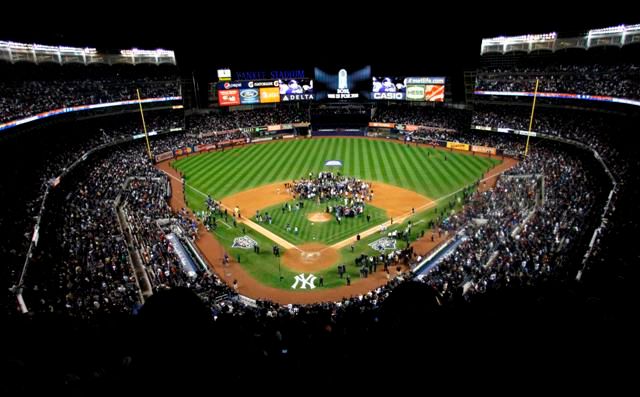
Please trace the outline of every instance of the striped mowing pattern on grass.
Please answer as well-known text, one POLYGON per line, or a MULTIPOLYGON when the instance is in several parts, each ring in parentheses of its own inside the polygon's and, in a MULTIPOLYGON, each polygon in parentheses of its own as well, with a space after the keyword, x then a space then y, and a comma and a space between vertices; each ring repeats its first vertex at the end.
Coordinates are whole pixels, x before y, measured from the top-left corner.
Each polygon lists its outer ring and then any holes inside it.
MULTIPOLYGON (((390 184, 414 191, 434 199, 441 197, 481 178, 484 173, 501 161, 497 159, 476 156, 439 149, 412 146, 389 141, 354 138, 333 138, 329 139, 304 139, 245 146, 219 152, 212 152, 184 158, 175 162, 176 168, 184 173, 188 184, 217 199, 258 186, 279 181, 289 181, 303 177, 309 173, 327 170, 323 163, 327 160, 342 160, 344 165, 340 170, 342 174, 390 184)), ((195 210, 203 209, 203 197, 191 189, 185 191, 188 204, 195 210)))
MULTIPOLYGON (((340 204, 336 199, 319 205, 310 200, 304 200, 304 208, 295 211, 295 202, 291 201, 292 211, 282 211, 283 206, 279 205, 264 209, 261 214, 269 213, 273 218, 272 224, 265 222, 260 223, 262 226, 296 245, 309 242, 323 243, 329 245, 336 243, 383 222, 386 220, 385 211, 367 204, 363 214, 352 218, 342 218, 340 225, 333 215, 329 222, 312 222, 307 219, 308 215, 315 212, 324 212, 327 205, 335 206, 340 204), (371 217, 368 223, 366 217, 367 213, 371 217), (298 234, 294 232, 294 227, 298 227, 298 234), (290 231, 286 230, 286 225, 290 225, 290 231)), ((256 221, 255 216, 251 219, 256 221)))

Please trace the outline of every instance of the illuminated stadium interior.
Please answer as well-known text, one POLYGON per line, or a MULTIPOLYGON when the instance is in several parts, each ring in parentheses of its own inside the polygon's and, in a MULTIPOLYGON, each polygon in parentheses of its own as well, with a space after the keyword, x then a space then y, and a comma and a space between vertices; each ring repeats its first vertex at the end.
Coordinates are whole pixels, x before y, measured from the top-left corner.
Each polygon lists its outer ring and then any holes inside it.
POLYGON ((485 21, 432 11, 424 20, 437 34, 396 20, 352 18, 318 10, 316 22, 298 20, 295 27, 312 33, 293 32, 284 18, 252 19, 220 11, 207 22, 196 16, 174 28, 104 29, 52 23, 0 30, 0 146, 7 160, 0 186, 2 244, 0 250, 8 281, 6 342, 9 392, 55 391, 78 393, 181 390, 225 388, 248 390, 278 381, 283 386, 372 383, 373 373, 419 383, 421 370, 433 380, 469 369, 482 378, 541 370, 534 362, 543 361, 546 373, 622 366, 619 354, 637 346, 635 283, 639 256, 631 237, 637 236, 638 136, 640 117, 640 21, 631 17, 586 16, 582 19, 551 16, 546 20, 486 15, 485 21), (269 34, 287 26, 287 37, 269 34), (359 27, 363 31, 338 31, 341 26, 359 27))

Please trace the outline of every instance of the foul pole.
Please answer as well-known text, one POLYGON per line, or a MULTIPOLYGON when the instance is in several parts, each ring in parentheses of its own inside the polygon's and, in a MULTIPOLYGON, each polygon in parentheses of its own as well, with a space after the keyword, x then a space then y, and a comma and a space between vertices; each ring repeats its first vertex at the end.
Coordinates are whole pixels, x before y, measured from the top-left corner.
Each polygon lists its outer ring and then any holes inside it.
POLYGON ((139 89, 136 89, 138 100, 143 127, 144 132, 146 141, 148 154, 151 161, 153 161, 153 157, 151 152, 149 140, 145 121, 140 96, 139 89))
POLYGON ((533 121, 535 108, 538 89, 539 84, 539 80, 540 79, 536 78, 536 83, 534 92, 534 96, 531 113, 529 126, 526 144, 525 151, 525 158, 528 154, 529 142, 530 138, 530 134, 532 129, 532 125, 533 121))

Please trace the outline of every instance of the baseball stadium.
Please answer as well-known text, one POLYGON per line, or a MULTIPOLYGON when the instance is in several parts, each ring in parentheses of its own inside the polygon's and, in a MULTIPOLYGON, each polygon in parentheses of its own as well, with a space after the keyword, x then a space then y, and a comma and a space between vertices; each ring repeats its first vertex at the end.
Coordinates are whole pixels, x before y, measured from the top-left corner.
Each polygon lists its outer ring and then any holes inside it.
MULTIPOLYGON (((221 389, 249 390, 283 378, 290 384, 372 382, 370 374, 395 369, 398 365, 425 362, 423 370, 435 378, 493 356, 503 373, 535 369, 534 360, 544 360, 547 370, 599 368, 595 354, 607 355, 612 366, 623 361, 612 352, 626 351, 637 337, 632 293, 639 253, 627 239, 635 234, 638 173, 637 130, 640 114, 640 26, 632 21, 600 16, 582 21, 499 21, 458 36, 399 40, 397 53, 407 53, 418 44, 439 57, 400 61, 380 56, 365 39, 331 33, 296 45, 313 49, 297 56, 277 56, 261 44, 234 38, 211 48, 203 35, 78 32, 8 32, 0 41, 0 145, 8 160, 0 183, 2 239, 0 250, 8 280, 8 390, 16 393, 44 390, 78 393, 176 390, 182 394, 216 382, 221 389), (328 44, 343 39, 344 48, 328 44)), ((370 42, 389 39, 381 33, 372 33, 370 42)))

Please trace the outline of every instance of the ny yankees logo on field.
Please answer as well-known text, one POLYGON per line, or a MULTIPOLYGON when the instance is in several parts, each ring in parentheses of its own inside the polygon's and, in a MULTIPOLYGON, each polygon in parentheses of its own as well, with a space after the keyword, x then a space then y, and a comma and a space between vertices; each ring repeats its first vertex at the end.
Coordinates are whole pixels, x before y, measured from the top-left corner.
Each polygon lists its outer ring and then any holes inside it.
POLYGON ((291 289, 296 289, 298 285, 298 283, 301 283, 300 289, 306 289, 307 285, 308 285, 310 289, 314 289, 315 287, 314 283, 317 277, 312 274, 309 274, 306 278, 303 272, 302 274, 297 275, 295 278, 295 282, 292 286, 291 289))

